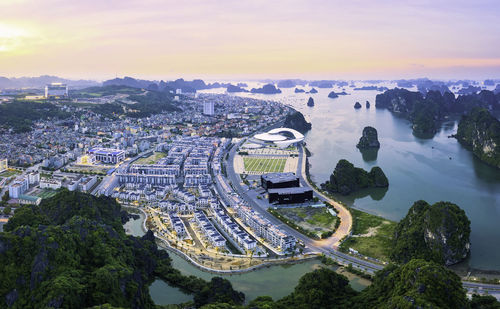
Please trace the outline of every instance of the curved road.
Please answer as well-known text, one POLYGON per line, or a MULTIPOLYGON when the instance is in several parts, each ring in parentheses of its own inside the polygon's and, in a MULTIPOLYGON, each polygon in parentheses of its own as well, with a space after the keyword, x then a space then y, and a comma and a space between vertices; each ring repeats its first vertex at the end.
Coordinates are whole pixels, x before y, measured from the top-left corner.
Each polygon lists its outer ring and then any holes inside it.
POLYGON ((303 185, 311 188, 314 192, 315 196, 321 200, 329 203, 335 207, 338 212, 337 216, 339 217, 341 221, 339 227, 332 236, 326 239, 322 240, 316 241, 316 245, 320 247, 333 248, 337 249, 343 239, 351 234, 353 220, 350 211, 341 204, 323 194, 311 185, 308 181, 306 173, 306 163, 304 147, 302 144, 299 148, 299 164, 296 175, 298 175, 303 185))
MULTIPOLYGON (((374 274, 377 271, 383 269, 386 265, 377 264, 365 259, 349 255, 341 252, 337 250, 341 240, 351 232, 352 224, 352 217, 349 211, 342 205, 324 195, 308 184, 305 169, 304 147, 299 147, 299 165, 297 172, 302 184, 311 187, 315 195, 321 200, 329 202, 336 207, 339 212, 338 215, 341 219, 341 224, 336 232, 328 239, 318 241, 313 240, 278 220, 266 210, 266 205, 260 203, 255 199, 250 197, 247 192, 241 185, 241 179, 239 175, 235 173, 234 166, 234 157, 242 141, 232 146, 229 152, 229 156, 226 162, 226 167, 228 179, 232 183, 235 190, 254 210, 258 212, 276 226, 293 236, 304 243, 310 252, 316 252, 327 256, 344 265, 352 264, 353 267, 360 269, 370 274, 374 274)), ((500 285, 488 284, 463 281, 462 283, 464 288, 471 292, 477 291, 482 292, 487 292, 499 299, 500 297, 500 285)), ((224 161, 225 153, 221 157, 224 161)))

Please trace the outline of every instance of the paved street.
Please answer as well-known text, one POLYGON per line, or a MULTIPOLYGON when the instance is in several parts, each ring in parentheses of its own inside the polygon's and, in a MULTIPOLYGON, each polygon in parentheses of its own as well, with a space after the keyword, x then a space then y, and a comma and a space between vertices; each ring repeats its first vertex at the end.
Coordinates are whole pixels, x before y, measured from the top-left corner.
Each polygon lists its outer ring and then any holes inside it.
MULTIPOLYGON (((350 233, 352 226, 352 217, 349 211, 344 207, 335 201, 323 195, 308 184, 305 172, 305 155, 303 147, 299 147, 299 163, 296 174, 299 176, 301 184, 309 186, 314 190, 314 195, 323 201, 326 201, 334 205, 339 212, 339 216, 341 219, 341 224, 338 230, 328 239, 319 241, 313 240, 295 230, 283 223, 266 211, 267 205, 254 197, 250 197, 251 193, 241 186, 241 180, 239 175, 235 173, 233 161, 237 150, 242 143, 242 140, 231 148, 228 159, 225 163, 228 177, 236 191, 252 208, 281 229, 304 243, 306 247, 306 252, 315 252, 326 255, 341 264, 346 265, 352 264, 352 266, 373 275, 377 271, 383 269, 386 265, 377 264, 365 259, 349 255, 341 252, 337 250, 341 240, 350 233)), ((477 290, 478 291, 486 292, 498 298, 500 297, 500 285, 467 282, 463 282, 463 286, 470 292, 477 290)))

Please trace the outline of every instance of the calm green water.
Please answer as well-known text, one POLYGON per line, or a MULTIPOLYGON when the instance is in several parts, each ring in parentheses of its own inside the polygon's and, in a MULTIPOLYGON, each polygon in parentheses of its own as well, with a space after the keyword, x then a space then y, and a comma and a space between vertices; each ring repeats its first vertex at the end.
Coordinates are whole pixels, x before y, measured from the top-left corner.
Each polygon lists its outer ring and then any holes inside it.
MULTIPOLYGON (((247 273, 228 275, 219 275, 229 280, 236 290, 244 292, 246 297, 247 302, 252 300, 259 296, 266 295, 270 296, 277 300, 291 293, 298 282, 301 276, 320 267, 321 263, 317 260, 310 260, 299 264, 274 266, 260 269, 247 273)), ((178 289, 170 286, 162 280, 156 280, 150 287, 149 291, 154 302, 159 305, 176 304, 191 300, 192 296, 184 293, 178 289)), ((191 264, 176 254, 169 252, 174 267, 179 270, 185 275, 193 275, 204 279, 209 280, 216 275, 202 271, 191 264)), ((141 214, 141 219, 135 220, 130 220, 123 228, 129 228, 128 233, 135 236, 140 236, 144 234, 141 226, 143 218, 141 214)), ((357 290, 361 290, 366 286, 359 282, 359 278, 354 278, 351 282, 351 286, 357 290)))
POLYGON ((472 268, 500 270, 500 248, 498 242, 500 232, 500 171, 482 163, 456 141, 448 136, 457 132, 457 122, 453 120, 444 123, 438 134, 428 140, 413 136, 409 121, 393 116, 388 110, 375 110, 375 97, 378 91, 355 91, 345 88, 349 95, 330 100, 327 96, 331 89, 320 89, 318 94, 294 94, 293 89, 282 89, 283 94, 271 95, 242 94, 249 97, 279 101, 292 106, 303 113, 308 121, 312 121, 312 129, 306 136, 307 147, 314 155, 310 158, 312 178, 319 184, 328 179, 339 159, 346 159, 360 167, 368 169, 376 165, 380 166, 389 178, 390 186, 388 190, 366 190, 342 199, 349 204, 393 220, 398 220, 405 216, 413 202, 420 199, 433 203, 441 200, 454 202, 464 209, 471 222, 472 231, 471 235, 472 251, 471 256, 466 262, 472 268), (355 147, 365 126, 372 126, 377 129, 381 147, 378 152, 363 154, 355 147), (307 107, 306 102, 310 95, 315 99, 315 107, 307 107), (356 110, 352 107, 357 100, 363 105, 362 109, 356 110), (365 108, 366 99, 372 104, 370 109, 365 108))

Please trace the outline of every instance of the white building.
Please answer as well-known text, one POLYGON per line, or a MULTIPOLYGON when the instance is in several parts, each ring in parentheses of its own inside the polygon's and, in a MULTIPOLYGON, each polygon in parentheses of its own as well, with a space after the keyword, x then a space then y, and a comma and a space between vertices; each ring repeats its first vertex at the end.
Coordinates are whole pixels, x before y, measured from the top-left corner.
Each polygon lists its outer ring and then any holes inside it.
POLYGON ((182 220, 174 213, 169 213, 169 218, 172 229, 174 230, 178 238, 183 239, 186 234, 186 228, 182 220))
POLYGON ((296 244, 296 240, 294 236, 288 235, 273 225, 266 219, 249 207, 247 206, 240 205, 237 210, 238 215, 244 223, 250 227, 259 236, 263 238, 268 242, 274 247, 279 248, 283 251, 286 251, 294 248, 296 244))
POLYGON ((214 102, 212 101, 205 101, 204 104, 203 109, 203 113, 204 115, 208 115, 210 116, 214 115, 214 102))
POLYGON ((223 210, 219 209, 215 209, 213 212, 215 219, 220 226, 222 226, 225 231, 235 240, 247 250, 251 250, 255 248, 257 244, 256 241, 251 238, 249 234, 242 230, 240 228, 223 210))
POLYGON ((226 244, 226 240, 217 230, 201 210, 198 210, 194 212, 195 221, 206 236, 209 242, 215 247, 224 247, 226 244))
POLYGON ((28 178, 18 178, 20 179, 16 179, 13 183, 9 185, 9 197, 12 198, 19 198, 22 194, 28 190, 29 186, 29 182, 28 178))
POLYGON ((124 160, 125 158, 125 152, 122 150, 117 149, 101 148, 93 148, 88 151, 90 155, 94 156, 96 160, 101 162, 104 163, 115 164, 124 160))
POLYGON ((58 83, 52 83, 45 86, 45 98, 56 97, 67 97, 68 95, 68 88, 66 84, 58 83))
POLYGON ((78 186, 79 186, 80 191, 85 192, 89 191, 96 183, 97 181, 97 176, 90 176, 82 178, 78 186))
POLYGON ((178 90, 177 88, 175 93, 178 94, 182 94, 182 89, 179 88, 178 90))
POLYGON ((39 181, 40 183, 40 173, 36 172, 32 172, 28 174, 28 177, 29 185, 33 185, 38 183, 39 181))
POLYGON ((8 160, 6 159, 0 159, 0 172, 2 172, 8 169, 8 160))
POLYGON ((18 199, 19 204, 28 205, 38 205, 40 204, 42 199, 40 197, 27 195, 20 195, 18 199))
POLYGON ((60 188, 61 188, 62 184, 60 180, 44 178, 43 177, 40 181, 40 188, 45 189, 51 189, 56 190, 60 188))

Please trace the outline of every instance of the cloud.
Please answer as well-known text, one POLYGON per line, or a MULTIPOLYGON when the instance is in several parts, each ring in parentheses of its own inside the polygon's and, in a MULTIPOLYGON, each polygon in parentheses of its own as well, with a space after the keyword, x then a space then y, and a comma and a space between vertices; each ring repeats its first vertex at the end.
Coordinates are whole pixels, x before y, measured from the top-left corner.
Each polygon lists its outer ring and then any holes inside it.
POLYGON ((441 68, 463 64, 470 67, 494 65, 500 49, 500 35, 499 10, 494 1, 438 1, 418 0, 407 3, 399 1, 338 1, 316 0, 263 1, 195 0, 177 1, 143 0, 94 0, 78 1, 56 0, 0 1, 3 23, 25 33, 14 37, 2 37, 2 29, 0 24, 0 68, 11 75, 48 73, 55 74, 111 74, 123 72, 136 75, 160 75, 164 72, 203 74, 295 74, 361 74, 375 74, 380 72, 441 68))

